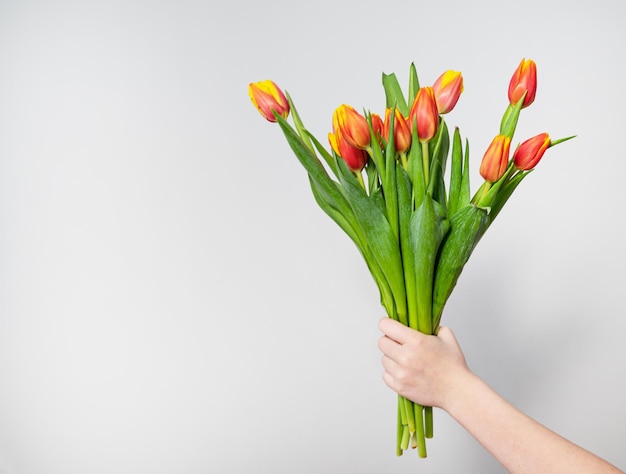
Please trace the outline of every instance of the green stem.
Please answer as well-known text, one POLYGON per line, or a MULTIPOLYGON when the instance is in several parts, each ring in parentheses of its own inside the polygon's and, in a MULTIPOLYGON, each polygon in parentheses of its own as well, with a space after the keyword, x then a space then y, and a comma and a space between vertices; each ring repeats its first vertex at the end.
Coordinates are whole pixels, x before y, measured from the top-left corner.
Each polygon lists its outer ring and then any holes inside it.
POLYGON ((403 453, 402 446, 402 441, 404 429, 405 423, 404 425, 402 413, 403 409, 403 404, 398 402, 397 407, 398 407, 397 412, 397 422, 396 445, 396 455, 400 457, 403 453))
POLYGON ((355 171, 354 174, 356 177, 359 183, 365 191, 366 189, 367 191, 361 171, 355 171))
POLYGON ((402 450, 403 451, 407 449, 408 449, 409 442, 410 438, 410 433, 408 428, 405 424, 403 427, 403 432, 400 446, 402 450))
POLYGON ((471 202, 479 206, 482 200, 491 188, 492 184, 490 181, 484 181, 472 199, 471 202))
POLYGON ((426 449, 424 428, 423 407, 418 404, 414 404, 414 410, 416 430, 415 433, 417 444, 417 450, 419 457, 423 458, 427 457, 426 449))
POLYGON ((433 438, 433 412, 432 407, 426 406, 424 409, 425 436, 427 438, 433 438))
POLYGON ((402 402, 405 408, 407 424, 410 433, 416 432, 415 419, 413 402, 406 398, 402 397, 402 402))
POLYGON ((428 190, 428 186, 430 177, 430 164, 429 151, 428 142, 421 142, 422 154, 423 171, 424 181, 424 188, 428 190))

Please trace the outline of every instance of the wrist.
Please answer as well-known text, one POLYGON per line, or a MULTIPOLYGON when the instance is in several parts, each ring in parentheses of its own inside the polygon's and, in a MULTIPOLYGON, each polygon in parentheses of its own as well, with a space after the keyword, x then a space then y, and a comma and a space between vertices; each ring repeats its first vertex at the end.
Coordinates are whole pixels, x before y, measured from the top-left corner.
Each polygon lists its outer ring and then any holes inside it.
POLYGON ((481 379, 467 368, 451 377, 451 383, 445 392, 445 396, 442 401, 440 408, 447 412, 449 415, 456 419, 458 413, 462 413, 467 407, 468 401, 472 398, 474 393, 478 390, 481 383, 481 379))

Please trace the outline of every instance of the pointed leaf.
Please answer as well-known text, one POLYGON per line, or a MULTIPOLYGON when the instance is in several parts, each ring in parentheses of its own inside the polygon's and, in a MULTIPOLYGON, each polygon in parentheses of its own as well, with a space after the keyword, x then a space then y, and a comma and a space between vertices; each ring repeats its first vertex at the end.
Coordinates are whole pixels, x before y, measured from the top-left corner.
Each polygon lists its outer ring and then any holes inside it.
POLYGON ((450 227, 445 211, 441 205, 427 194, 419 207, 412 216, 410 224, 411 242, 414 249, 414 266, 417 294, 418 330, 426 334, 432 334, 433 328, 432 324, 433 290, 435 266, 439 252, 439 248, 450 227))
POLYGON ((432 313, 433 317, 433 330, 437 329, 445 305, 464 267, 475 247, 487 228, 488 224, 487 210, 473 205, 468 205, 459 210, 450 220, 450 230, 441 247, 434 280, 433 301, 432 313))
POLYGON ((389 108, 397 107, 404 117, 408 116, 408 106, 405 98, 396 76, 394 73, 388 74, 383 73, 382 80, 386 96, 386 107, 389 108))
POLYGON ((415 64, 412 62, 410 67, 409 82, 408 107, 410 110, 410 106, 414 102, 416 95, 420 88, 420 86, 416 69, 415 64))
POLYGON ((450 179, 450 185, 448 201, 448 214, 451 218, 455 214, 459 206, 459 197, 461 190, 461 184, 463 173, 463 155, 462 146, 459 128, 455 127, 453 139, 450 179))
POLYGON ((364 190, 351 175, 345 164, 340 163, 340 180, 356 219, 370 248, 375 260, 380 267, 391 289, 399 318, 406 319, 406 298, 402 265, 398 242, 392 231, 385 214, 375 202, 368 197, 364 190))
POLYGON ((351 222, 342 215, 338 210, 333 207, 332 203, 328 202, 323 194, 319 190, 318 186, 313 179, 309 177, 309 179, 314 197, 320 207, 351 239, 355 244, 363 257, 370 272, 379 290, 381 299, 381 303, 386 309, 389 316, 394 317, 395 313, 393 299, 389 286, 381 269, 377 264, 365 239, 361 233, 356 222, 351 222))

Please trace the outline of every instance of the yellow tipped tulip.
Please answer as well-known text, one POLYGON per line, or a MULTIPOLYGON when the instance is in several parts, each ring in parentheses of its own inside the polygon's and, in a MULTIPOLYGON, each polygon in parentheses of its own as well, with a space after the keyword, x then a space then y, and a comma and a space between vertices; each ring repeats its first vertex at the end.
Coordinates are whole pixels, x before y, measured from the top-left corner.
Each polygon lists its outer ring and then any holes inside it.
POLYGON ((333 129, 336 134, 339 129, 342 135, 348 143, 354 147, 365 149, 369 147, 371 137, 367 120, 352 107, 343 103, 335 111, 333 115, 333 129))
POLYGON ((277 122, 272 110, 284 118, 289 115, 290 109, 289 103, 281 89, 271 80, 267 80, 254 83, 250 83, 248 89, 249 95, 252 102, 261 114, 270 122, 277 122))
POLYGON ((435 82, 433 85, 433 89, 439 114, 445 114, 451 111, 455 106, 463 90, 463 78, 460 72, 449 70, 441 75, 435 82))
POLYGON ((507 168, 508 164, 510 144, 510 138, 503 135, 497 135, 492 141, 484 155, 479 169, 481 176, 487 181, 494 183, 503 176, 507 168))

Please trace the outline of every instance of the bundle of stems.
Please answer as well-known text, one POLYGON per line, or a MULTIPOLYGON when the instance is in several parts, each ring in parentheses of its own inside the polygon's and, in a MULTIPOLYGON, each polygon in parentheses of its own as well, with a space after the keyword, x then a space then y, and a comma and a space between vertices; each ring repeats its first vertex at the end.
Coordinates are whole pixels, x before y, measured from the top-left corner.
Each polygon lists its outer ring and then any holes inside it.
MULTIPOLYGON (((479 173, 485 180, 472 197, 470 189, 469 142, 463 143, 459 129, 455 128, 451 138, 443 116, 453 108, 462 90, 462 75, 451 70, 441 75, 433 87, 420 87, 415 65, 410 66, 408 94, 404 96, 395 74, 383 74, 382 80, 386 98, 385 119, 366 111, 361 114, 345 104, 339 107, 333 117, 333 132, 329 134, 330 151, 305 128, 290 96, 269 81, 250 85, 252 101, 268 120, 278 122, 292 150, 307 172, 314 198, 323 211, 350 237, 360 251, 379 290, 382 305, 389 317, 425 334, 437 334, 445 305, 472 251, 521 181, 533 170, 547 148, 573 137, 552 141, 545 132, 522 143, 509 158, 509 148, 521 110, 534 101, 536 82, 535 64, 529 60, 522 60, 509 85, 509 103, 502 117, 499 131, 483 157, 479 173), (286 121, 290 112, 294 126, 286 121), (450 171, 445 170, 450 155, 450 171)), ((426 439, 433 436, 433 411, 398 395, 396 452, 399 456, 408 448, 416 448, 420 457, 426 457, 426 439)))

